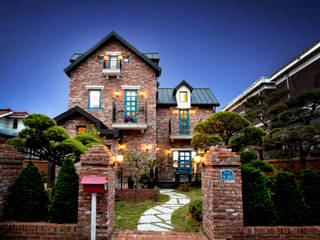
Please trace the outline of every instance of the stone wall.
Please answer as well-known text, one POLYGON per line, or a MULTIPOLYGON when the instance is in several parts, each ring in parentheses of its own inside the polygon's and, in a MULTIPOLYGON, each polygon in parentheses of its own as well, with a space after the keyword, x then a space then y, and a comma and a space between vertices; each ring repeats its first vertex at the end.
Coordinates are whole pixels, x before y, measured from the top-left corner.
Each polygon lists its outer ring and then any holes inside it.
POLYGON ((158 197, 160 194, 160 193, 159 189, 155 190, 156 189, 116 189, 116 194, 119 196, 120 200, 153 200, 155 201, 159 200, 158 197))
POLYGON ((202 198, 203 220, 202 220, 204 232, 208 235, 210 239, 231 239, 233 235, 239 232, 239 229, 243 227, 243 214, 242 191, 242 185, 240 165, 240 157, 224 146, 217 147, 212 147, 206 156, 203 163, 202 178, 202 198), (222 170, 229 170, 233 171, 233 180, 222 181, 222 170))
MULTIPOLYGON (((87 153, 81 155, 81 164, 79 178, 81 182, 82 176, 94 176, 105 177, 108 182, 108 190, 104 193, 97 193, 96 235, 97 239, 105 239, 110 237, 114 229, 114 210, 115 188, 115 167, 113 165, 111 153, 107 150, 105 146, 99 145, 95 145, 86 152, 87 153)), ((83 190, 83 185, 79 184, 78 218, 78 225, 79 239, 86 239, 90 238, 91 224, 91 193, 85 192, 83 190)))
POLYGON ((24 156, 22 153, 17 152, 15 148, 12 146, 7 145, 3 144, 0 144, 0 221, 2 221, 4 216, 4 211, 6 204, 7 198, 9 194, 10 190, 14 184, 22 169, 23 168, 24 156))

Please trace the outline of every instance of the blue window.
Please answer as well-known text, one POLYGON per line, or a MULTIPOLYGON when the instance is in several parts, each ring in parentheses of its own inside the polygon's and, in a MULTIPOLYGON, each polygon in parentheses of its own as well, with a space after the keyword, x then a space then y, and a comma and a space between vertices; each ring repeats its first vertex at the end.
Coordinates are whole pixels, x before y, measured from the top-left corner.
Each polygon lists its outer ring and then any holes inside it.
POLYGON ((189 125, 189 110, 180 110, 179 113, 179 134, 182 135, 188 135, 190 134, 189 125))
POLYGON ((88 109, 100 109, 101 107, 101 90, 96 90, 90 89, 88 93, 88 109))
POLYGON ((125 110, 124 119, 125 122, 137 122, 137 90, 125 90, 125 99, 124 106, 125 110))
POLYGON ((191 152, 189 151, 179 151, 178 162, 178 171, 179 175, 183 175, 180 177, 186 177, 189 175, 187 174, 192 174, 192 162, 191 157, 192 159, 191 152))

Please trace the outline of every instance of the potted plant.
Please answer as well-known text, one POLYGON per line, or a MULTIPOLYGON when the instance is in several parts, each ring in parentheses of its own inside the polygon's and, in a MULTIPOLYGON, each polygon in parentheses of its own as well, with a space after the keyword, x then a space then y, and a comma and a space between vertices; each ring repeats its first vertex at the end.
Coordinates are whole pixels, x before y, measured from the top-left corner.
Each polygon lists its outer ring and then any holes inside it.
POLYGON ((144 188, 144 187, 147 183, 148 177, 149 175, 147 171, 141 171, 140 173, 140 177, 139 181, 141 185, 142 188, 144 188))
POLYGON ((133 179, 131 175, 129 175, 128 178, 128 187, 129 189, 133 189, 134 185, 134 183, 133 179))
POLYGON ((118 110, 119 113, 123 113, 124 111, 125 110, 122 109, 118 110))
POLYGON ((145 111, 144 107, 141 107, 139 110, 140 113, 144 113, 145 111))
POLYGON ((134 117, 127 116, 129 117, 126 117, 124 121, 127 123, 128 122, 133 122, 134 121, 134 117))

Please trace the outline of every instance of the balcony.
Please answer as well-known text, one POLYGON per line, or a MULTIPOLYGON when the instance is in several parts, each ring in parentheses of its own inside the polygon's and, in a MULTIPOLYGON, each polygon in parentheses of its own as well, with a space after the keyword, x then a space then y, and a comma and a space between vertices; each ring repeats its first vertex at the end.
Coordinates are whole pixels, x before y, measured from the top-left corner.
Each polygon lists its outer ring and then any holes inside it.
POLYGON ((129 109, 125 102, 123 101, 119 101, 121 102, 113 102, 112 128, 116 129, 129 130, 139 130, 143 133, 144 131, 147 127, 147 102, 145 101, 137 101, 136 105, 135 106, 131 106, 131 112, 125 110, 129 109))
POLYGON ((200 121, 193 120, 191 118, 186 126, 185 124, 185 128, 182 129, 180 123, 179 119, 170 119, 169 122, 169 129, 170 139, 173 143, 174 140, 191 140, 196 131, 193 130, 194 126, 200 121))
POLYGON ((103 62, 103 73, 108 80, 109 76, 116 76, 118 80, 121 76, 122 64, 121 60, 111 60, 103 62))

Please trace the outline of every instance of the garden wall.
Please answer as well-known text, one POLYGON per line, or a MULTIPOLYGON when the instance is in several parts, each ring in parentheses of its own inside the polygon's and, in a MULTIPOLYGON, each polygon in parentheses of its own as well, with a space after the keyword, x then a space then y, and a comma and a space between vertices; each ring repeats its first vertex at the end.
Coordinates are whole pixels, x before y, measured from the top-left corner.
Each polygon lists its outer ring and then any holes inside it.
MULTIPOLYGON (((294 158, 287 160, 279 159, 275 159, 267 160, 267 162, 271 163, 277 170, 282 171, 287 171, 292 172, 296 174, 300 172, 301 170, 301 164, 298 158, 294 158)), ((320 157, 308 157, 306 163, 306 168, 309 169, 320 170, 320 157)))
POLYGON ((2 221, 4 216, 4 211, 7 199, 10 189, 14 184, 22 169, 22 165, 24 160, 24 155, 21 153, 17 152, 15 148, 4 144, 0 144, 0 221, 2 221))
POLYGON ((119 196, 120 200, 153 200, 157 201, 160 194, 160 192, 158 188, 157 190, 151 189, 116 189, 116 194, 119 196))
POLYGON ((77 239, 77 224, 62 224, 44 223, 40 223, 7 222, 0 223, 0 240, 9 239, 15 240, 26 239, 62 239, 62 240, 66 239, 70 240, 73 239, 77 239))

